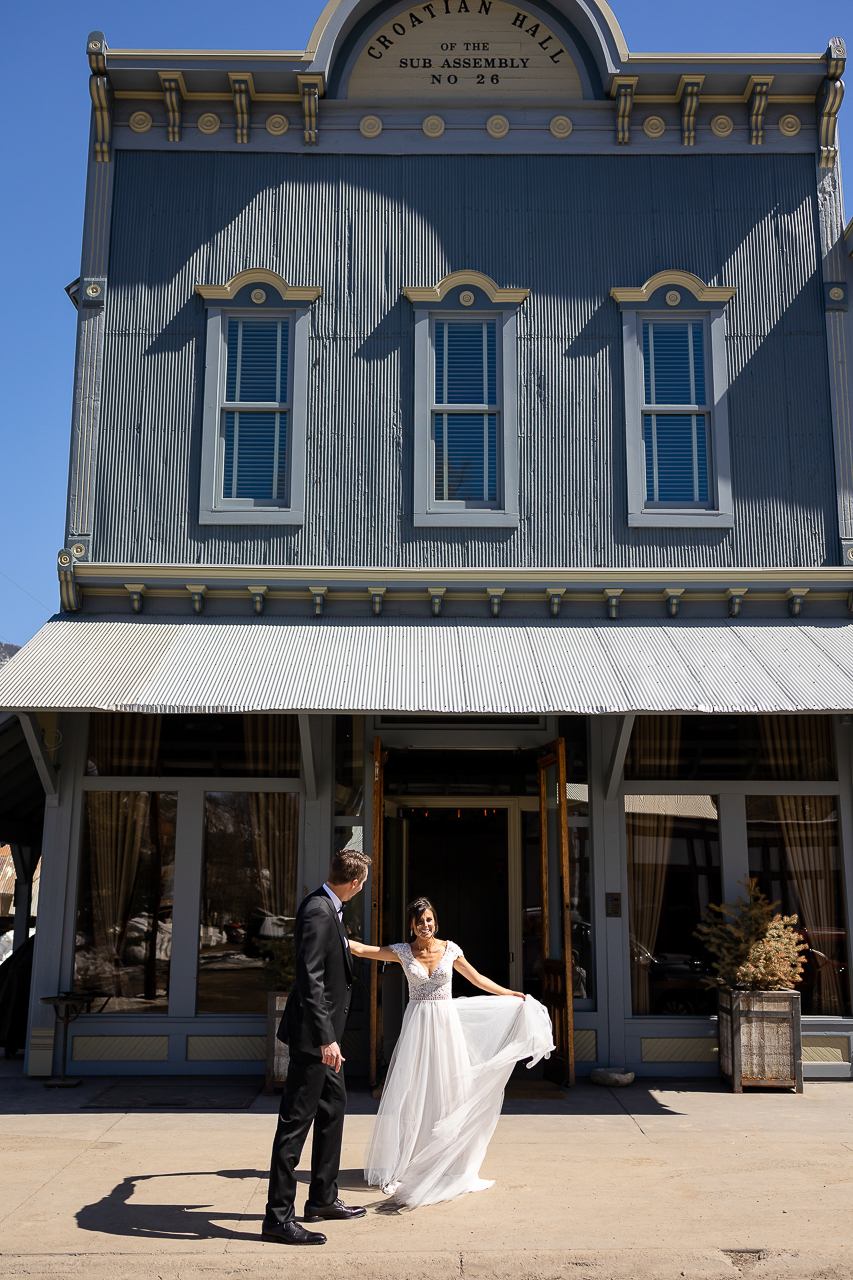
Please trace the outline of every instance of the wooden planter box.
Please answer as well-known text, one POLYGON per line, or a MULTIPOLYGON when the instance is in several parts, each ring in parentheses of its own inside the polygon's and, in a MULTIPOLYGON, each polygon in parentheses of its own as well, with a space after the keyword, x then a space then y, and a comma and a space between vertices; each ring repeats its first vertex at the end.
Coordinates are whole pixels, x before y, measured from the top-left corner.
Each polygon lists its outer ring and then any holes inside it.
POLYGON ((731 1080, 734 1093, 752 1086, 791 1088, 803 1093, 801 1022, 801 998, 799 992, 791 990, 775 991, 734 991, 721 988, 719 992, 719 1064, 721 1074, 731 1080))
POLYGON ((266 1076, 264 1095, 272 1095, 278 1088, 282 1088, 286 1080, 289 1063, 289 1047, 276 1038, 277 1029, 289 995, 290 991, 269 991, 268 995, 266 1076))

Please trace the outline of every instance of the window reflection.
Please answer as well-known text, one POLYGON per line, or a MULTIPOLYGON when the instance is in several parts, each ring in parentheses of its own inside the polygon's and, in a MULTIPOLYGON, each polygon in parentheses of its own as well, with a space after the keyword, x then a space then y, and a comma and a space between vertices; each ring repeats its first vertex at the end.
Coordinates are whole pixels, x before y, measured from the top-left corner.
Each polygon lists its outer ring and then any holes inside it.
POLYGON ((847 933, 843 890, 836 796, 763 796, 746 798, 750 872, 771 902, 780 901, 782 914, 797 914, 799 931, 809 946, 802 982, 797 988, 801 993, 803 1014, 838 1016, 850 1014, 849 974, 847 964, 847 933))
POLYGON ((676 1016, 707 1015, 716 1012, 715 994, 704 987, 702 979, 711 973, 709 954, 694 932, 702 914, 711 902, 720 903, 721 885, 717 812, 715 800, 710 796, 630 795, 625 797, 629 900, 632 1007, 634 1015, 676 1016))
POLYGON ((364 758, 364 718, 360 716, 336 716, 335 724, 335 815, 360 816, 363 812, 364 758))
POLYGON ((123 776, 298 777, 300 770, 300 749, 298 719, 295 715, 266 714, 250 715, 204 714, 145 715, 132 713, 93 713, 90 720, 87 772, 89 776, 123 776))
POLYGON ((86 792, 79 883, 74 974, 74 988, 104 991, 113 994, 104 1012, 168 1012, 175 846, 176 793, 120 792, 86 792))
POLYGON ((298 796, 294 793, 217 792, 205 795, 204 853, 197 994, 197 1013, 266 1013, 268 991, 278 986, 286 989, 293 981, 292 929, 295 915, 298 844, 298 796))

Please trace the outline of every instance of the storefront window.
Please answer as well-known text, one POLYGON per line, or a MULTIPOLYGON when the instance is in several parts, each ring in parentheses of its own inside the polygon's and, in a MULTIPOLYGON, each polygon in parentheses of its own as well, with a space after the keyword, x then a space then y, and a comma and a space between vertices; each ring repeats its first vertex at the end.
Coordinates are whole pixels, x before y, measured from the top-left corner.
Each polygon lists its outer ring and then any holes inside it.
POLYGON ((360 816, 363 812, 364 764, 364 718, 360 716, 336 716, 335 724, 335 815, 360 816))
POLYGON ((721 902, 719 838, 716 803, 711 796, 629 795, 625 797, 627 849, 632 1007, 634 1015, 675 1016, 709 1015, 716 1012, 715 995, 703 985, 703 978, 710 974, 709 954, 694 933, 701 916, 711 902, 721 902))
POLYGON ((167 1013, 168 1007, 175 849, 176 793, 120 792, 86 792, 79 882, 74 977, 74 989, 103 991, 112 995, 103 1012, 167 1013))
MULTIPOLYGON (((594 999, 594 977, 592 927, 590 832, 587 826, 569 826, 570 888, 574 990, 574 1000, 594 999)), ((521 815, 522 827, 522 872, 523 918, 522 933, 523 959, 523 989, 541 1000, 542 992, 540 820, 539 811, 523 811, 521 815)), ((585 810, 585 805, 569 800, 569 814, 585 810)))
POLYGON ((298 719, 295 715, 224 715, 214 714, 148 715, 125 713, 93 713, 90 720, 87 772, 90 776, 133 776, 298 777, 300 772, 300 749, 298 719))
POLYGON ((850 1015, 850 1000, 847 941, 836 796, 762 796, 746 798, 750 872, 771 902, 779 902, 782 914, 798 916, 798 929, 809 946, 802 983, 798 985, 804 1014, 831 1016, 850 1015))
POLYGON ((637 716, 625 765, 625 778, 631 780, 698 780, 832 781, 837 778, 831 718, 826 716, 637 716))
POLYGON ((299 796, 294 793, 211 792, 205 795, 204 849, 197 996, 197 1013, 266 1013, 268 991, 277 986, 285 988, 293 982, 293 924, 296 908, 299 796))

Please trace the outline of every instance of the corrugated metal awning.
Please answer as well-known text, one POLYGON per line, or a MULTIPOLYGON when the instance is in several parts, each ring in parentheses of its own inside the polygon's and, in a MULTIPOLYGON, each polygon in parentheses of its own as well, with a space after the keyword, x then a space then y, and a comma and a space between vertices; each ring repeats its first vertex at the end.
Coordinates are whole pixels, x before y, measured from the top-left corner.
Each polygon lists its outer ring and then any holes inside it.
POLYGON ((521 714, 655 712, 741 713, 851 710, 853 706, 853 623, 841 620, 597 621, 592 620, 344 618, 165 619, 161 617, 119 619, 114 615, 59 616, 49 621, 0 672, 0 706, 18 709, 229 712, 263 711, 521 714))

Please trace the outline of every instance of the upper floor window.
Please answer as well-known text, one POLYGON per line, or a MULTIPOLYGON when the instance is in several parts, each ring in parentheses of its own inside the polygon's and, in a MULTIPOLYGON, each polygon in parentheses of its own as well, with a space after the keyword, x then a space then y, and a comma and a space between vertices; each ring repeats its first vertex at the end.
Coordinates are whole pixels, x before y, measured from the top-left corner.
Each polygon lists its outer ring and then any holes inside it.
POLYGON ((222 415, 217 488, 223 501, 287 502, 289 486, 288 449, 289 445, 290 319, 248 319, 232 317, 228 319, 225 399, 222 415))
POLYGON ((321 294, 320 288, 291 286, 281 277, 267 270, 242 270, 224 285, 196 285, 207 306, 206 353, 199 517, 200 524, 301 524, 303 520, 309 317, 309 307, 321 294))
POLYGON ((432 405, 433 501, 436 505, 451 502, 464 504, 466 508, 494 508, 498 506, 500 484, 497 319, 436 319, 433 323, 433 401, 432 405))
POLYGON ((686 272, 660 272, 640 288, 615 288, 610 291, 622 311, 629 526, 728 528, 733 526, 728 427, 725 306, 736 290, 727 287, 709 286, 686 272))
POLYGON ((644 319, 642 323, 643 393, 643 436, 647 506, 708 508, 709 503, 709 409, 706 392, 705 347, 705 328, 702 320, 674 321, 644 319))

